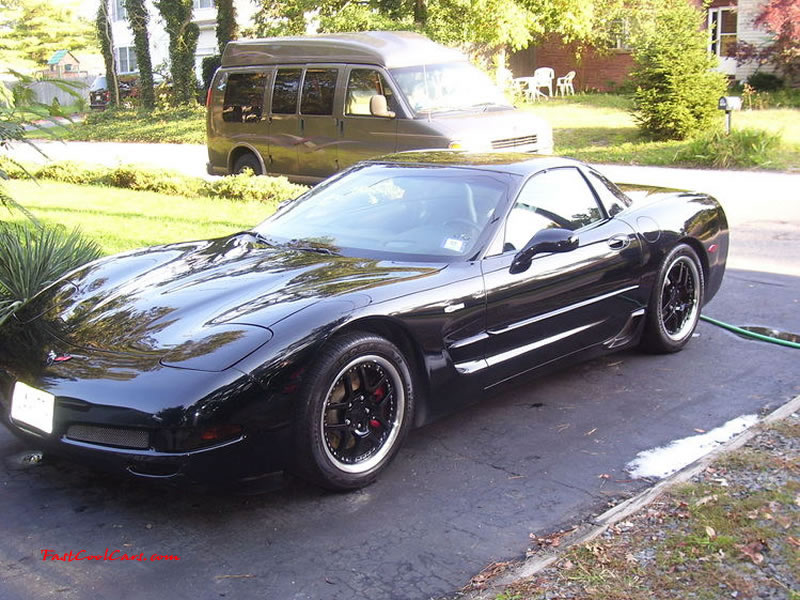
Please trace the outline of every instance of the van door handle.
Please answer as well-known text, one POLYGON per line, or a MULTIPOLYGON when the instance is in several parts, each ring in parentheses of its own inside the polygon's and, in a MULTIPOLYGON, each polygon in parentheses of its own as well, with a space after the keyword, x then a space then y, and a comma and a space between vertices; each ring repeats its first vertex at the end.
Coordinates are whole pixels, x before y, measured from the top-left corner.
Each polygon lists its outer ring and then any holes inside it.
POLYGON ((301 134, 303 131, 304 133, 304 119, 300 118, 302 119, 299 119, 300 129, 301 134))
POLYGON ((339 130, 340 134, 344 135, 344 119, 340 119, 338 120, 339 130))

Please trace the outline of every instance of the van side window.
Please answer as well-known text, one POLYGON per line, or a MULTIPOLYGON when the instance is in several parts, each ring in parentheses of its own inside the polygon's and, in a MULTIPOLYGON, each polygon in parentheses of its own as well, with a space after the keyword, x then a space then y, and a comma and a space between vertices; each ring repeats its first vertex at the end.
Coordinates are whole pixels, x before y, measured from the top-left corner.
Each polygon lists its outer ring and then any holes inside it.
POLYGON ((301 101, 301 113, 308 115, 333 115, 334 93, 339 69, 307 68, 304 80, 301 101))
POLYGON ((259 121, 262 115, 264 94, 267 78, 266 73, 233 73, 228 76, 224 99, 222 116, 224 122, 247 123, 259 121))
POLYGON ((370 107, 370 98, 374 95, 382 95, 386 97, 389 110, 397 111, 396 102, 391 89, 380 72, 373 69, 353 69, 350 73, 346 94, 345 115, 362 116, 371 116, 370 107))
POLYGON ((275 80, 272 98, 272 114, 295 114, 296 110, 298 90, 302 69, 296 68, 286 68, 284 69, 278 69, 275 80))

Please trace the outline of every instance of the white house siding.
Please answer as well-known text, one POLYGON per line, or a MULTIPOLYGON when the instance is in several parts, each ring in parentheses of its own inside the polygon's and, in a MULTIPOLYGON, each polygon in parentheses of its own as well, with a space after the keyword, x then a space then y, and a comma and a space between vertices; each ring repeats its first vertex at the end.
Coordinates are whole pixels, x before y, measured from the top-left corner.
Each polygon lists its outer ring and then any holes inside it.
MULTIPOLYGON (((764 29, 758 28, 754 25, 754 21, 765 3, 764 0, 739 0, 737 20, 738 37, 738 41, 752 44, 758 47, 766 44, 770 42, 772 38, 764 29)), ((771 65, 765 65, 759 68, 756 63, 747 63, 745 64, 737 65, 736 74, 736 79, 741 81, 745 80, 758 69, 770 72, 774 71, 771 65)))
MULTIPOLYGON (((217 53, 216 24, 217 11, 212 2, 203 1, 194 3, 201 6, 212 3, 212 7, 194 8, 193 19, 200 29, 195 58, 196 74, 199 80, 201 73, 201 66, 203 58, 217 53)), ((149 14, 148 31, 152 64, 154 69, 159 69, 163 66, 168 68, 169 60, 169 38, 159 13, 151 0, 147 0, 145 4, 149 14)), ((133 53, 133 34, 126 19, 120 18, 119 7, 124 4, 123 0, 110 0, 112 11, 112 27, 115 51, 119 60, 119 48, 130 48, 133 53)), ((251 23, 256 7, 250 0, 235 0, 237 19, 241 27, 247 26, 251 23)), ((121 72, 133 72, 129 69, 121 72)))

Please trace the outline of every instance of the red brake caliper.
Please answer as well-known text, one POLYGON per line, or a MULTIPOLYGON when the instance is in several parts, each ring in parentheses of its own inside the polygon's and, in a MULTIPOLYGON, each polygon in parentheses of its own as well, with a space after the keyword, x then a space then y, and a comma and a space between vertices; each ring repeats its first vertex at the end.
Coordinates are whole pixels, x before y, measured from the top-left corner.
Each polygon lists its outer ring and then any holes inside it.
MULTIPOLYGON (((374 399, 376 404, 380 403, 383 399, 385 395, 385 390, 382 388, 377 388, 373 394, 374 399)), ((370 426, 373 428, 378 428, 382 425, 378 420, 373 418, 374 419, 370 419, 370 426)))

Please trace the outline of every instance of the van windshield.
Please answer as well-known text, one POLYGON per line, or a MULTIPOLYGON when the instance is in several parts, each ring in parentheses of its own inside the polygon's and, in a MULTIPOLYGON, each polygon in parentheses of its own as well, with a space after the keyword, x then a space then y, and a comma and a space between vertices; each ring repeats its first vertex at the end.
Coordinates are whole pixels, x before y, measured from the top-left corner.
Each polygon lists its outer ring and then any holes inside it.
POLYGON ((474 109, 493 105, 510 106, 503 94, 496 88, 485 74, 467 62, 442 63, 389 69, 415 114, 441 111, 474 109))

